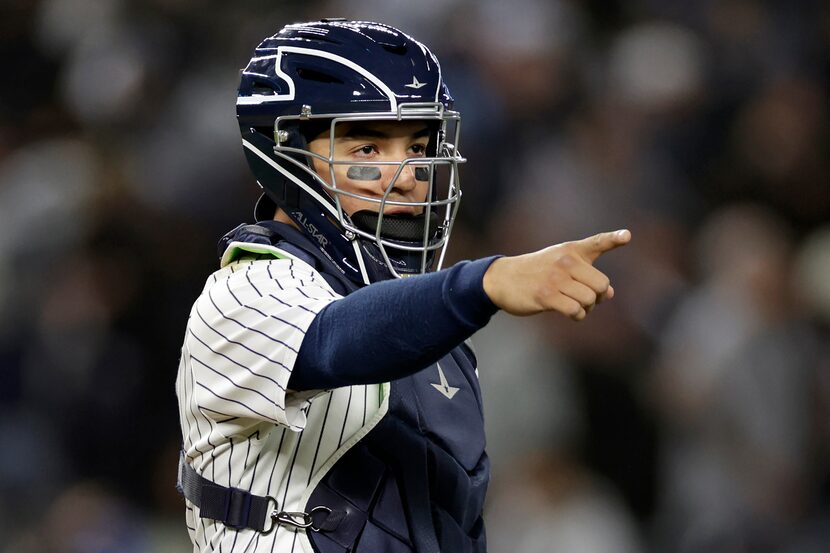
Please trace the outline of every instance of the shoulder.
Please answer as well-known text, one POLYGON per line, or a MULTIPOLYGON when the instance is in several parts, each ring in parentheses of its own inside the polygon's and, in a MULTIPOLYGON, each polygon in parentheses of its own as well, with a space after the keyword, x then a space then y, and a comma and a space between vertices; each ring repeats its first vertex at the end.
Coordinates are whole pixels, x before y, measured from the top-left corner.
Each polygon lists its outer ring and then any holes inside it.
MULTIPOLYGON (((247 253, 225 264, 207 279, 203 292, 210 290, 225 289, 231 292, 238 290, 252 289, 261 293, 273 293, 289 289, 304 288, 316 288, 333 292, 330 286, 317 270, 303 260, 291 255, 275 257, 269 251, 267 255, 258 255, 246 249, 247 253)), ((277 251, 272 245, 268 247, 277 251)))
POLYGON ((200 336, 204 335, 229 342, 239 342, 256 351, 263 351, 272 345, 274 338, 290 344, 293 349, 299 349, 291 341, 296 330, 302 335, 316 315, 330 303, 340 298, 317 272, 304 262, 293 259, 246 258, 228 263, 209 277, 202 292, 194 302, 188 324, 191 331, 200 336), (254 347, 250 345, 252 340, 265 340, 264 344, 254 347))

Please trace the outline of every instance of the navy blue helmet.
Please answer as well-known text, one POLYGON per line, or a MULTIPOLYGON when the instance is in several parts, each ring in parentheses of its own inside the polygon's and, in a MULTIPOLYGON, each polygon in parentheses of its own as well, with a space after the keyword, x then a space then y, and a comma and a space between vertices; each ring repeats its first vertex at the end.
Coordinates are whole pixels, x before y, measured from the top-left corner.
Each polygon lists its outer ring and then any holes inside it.
POLYGON ((400 31, 382 23, 330 20, 288 25, 260 44, 242 74, 237 98, 237 113, 246 159, 264 193, 256 208, 257 220, 272 219, 277 206, 311 237, 348 277, 360 283, 420 273, 441 266, 461 194, 458 178, 458 164, 465 161, 457 151, 461 116, 451 108, 453 101, 443 80, 438 60, 426 46, 400 31), (362 195, 339 188, 334 167, 349 162, 335 159, 333 143, 338 124, 371 121, 413 121, 425 121, 430 133, 425 155, 394 162, 359 162, 360 167, 397 165, 395 172, 382 195, 362 195), (426 196, 413 203, 390 199, 390 193, 402 171, 414 171, 419 180, 430 182, 426 196), (327 132, 331 146, 328 157, 309 151, 308 141, 327 132), (357 198, 373 208, 346 214, 341 205, 342 196, 357 198), (314 159, 327 165, 323 176, 314 169, 314 159), (411 206, 406 215, 393 207, 402 205, 411 206))

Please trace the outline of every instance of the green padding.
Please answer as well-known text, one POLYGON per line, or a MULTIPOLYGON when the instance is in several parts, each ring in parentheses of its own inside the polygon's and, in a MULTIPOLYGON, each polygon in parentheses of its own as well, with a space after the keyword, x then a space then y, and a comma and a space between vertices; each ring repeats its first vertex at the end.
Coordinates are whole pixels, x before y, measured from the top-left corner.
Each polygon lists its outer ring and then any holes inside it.
POLYGON ((273 247, 266 246, 250 243, 252 244, 237 245, 230 249, 230 252, 225 254, 226 257, 225 264, 230 263, 236 260, 241 256, 242 252, 246 252, 258 254, 270 255, 278 259, 289 259, 290 256, 273 247))

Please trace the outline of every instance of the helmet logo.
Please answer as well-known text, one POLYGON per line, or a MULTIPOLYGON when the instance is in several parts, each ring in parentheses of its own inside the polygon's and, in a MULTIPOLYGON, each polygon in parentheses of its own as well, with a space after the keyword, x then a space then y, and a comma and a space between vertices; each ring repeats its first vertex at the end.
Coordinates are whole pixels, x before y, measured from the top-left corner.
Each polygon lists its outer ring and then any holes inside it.
POLYGON ((415 76, 413 76, 413 82, 409 84, 403 85, 406 87, 416 89, 416 90, 421 88, 427 84, 419 82, 415 76))
POLYGON ((321 247, 326 247, 329 241, 328 238, 321 233, 314 224, 308 221, 306 216, 301 210, 294 210, 292 214, 297 222, 304 227, 309 234, 320 243, 321 247))

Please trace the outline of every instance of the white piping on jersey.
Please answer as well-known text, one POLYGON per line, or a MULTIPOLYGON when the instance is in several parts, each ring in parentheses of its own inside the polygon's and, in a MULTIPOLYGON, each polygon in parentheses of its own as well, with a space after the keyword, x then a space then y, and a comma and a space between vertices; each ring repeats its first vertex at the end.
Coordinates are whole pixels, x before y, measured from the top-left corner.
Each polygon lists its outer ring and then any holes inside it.
POLYGON ((282 167, 276 162, 257 148, 247 140, 243 139, 243 146, 247 148, 287 178, 300 187, 307 193, 313 197, 319 204, 330 212, 335 218, 339 218, 338 212, 330 203, 331 199, 325 199, 319 194, 287 170, 282 167))
MULTIPOLYGON (((389 409, 389 399, 391 388, 391 384, 387 382, 381 384, 381 391, 383 398, 378 410, 361 429, 356 432, 352 437, 342 444, 317 471, 302 495, 299 504, 303 506, 307 505, 311 495, 321 480, 342 457, 349 450, 368 434, 381 420, 387 413, 389 409)), ((297 535, 304 553, 315 553, 305 532, 298 532, 297 535)))
POLYGON ((361 275, 363 279, 365 284, 371 284, 366 270, 365 263, 363 257, 362 250, 361 252, 357 239, 352 242, 355 252, 356 256, 360 269, 361 275))
POLYGON ((381 90, 390 99, 390 112, 397 112, 397 99, 395 94, 383 81, 363 67, 346 58, 321 50, 291 46, 279 46, 275 55, 256 57, 252 61, 275 58, 275 73, 288 83, 289 90, 288 94, 242 96, 237 98, 237 105, 254 105, 258 104, 293 100, 295 96, 295 86, 292 78, 280 70, 282 53, 294 53, 325 58, 343 65, 357 72, 366 78, 381 90))

